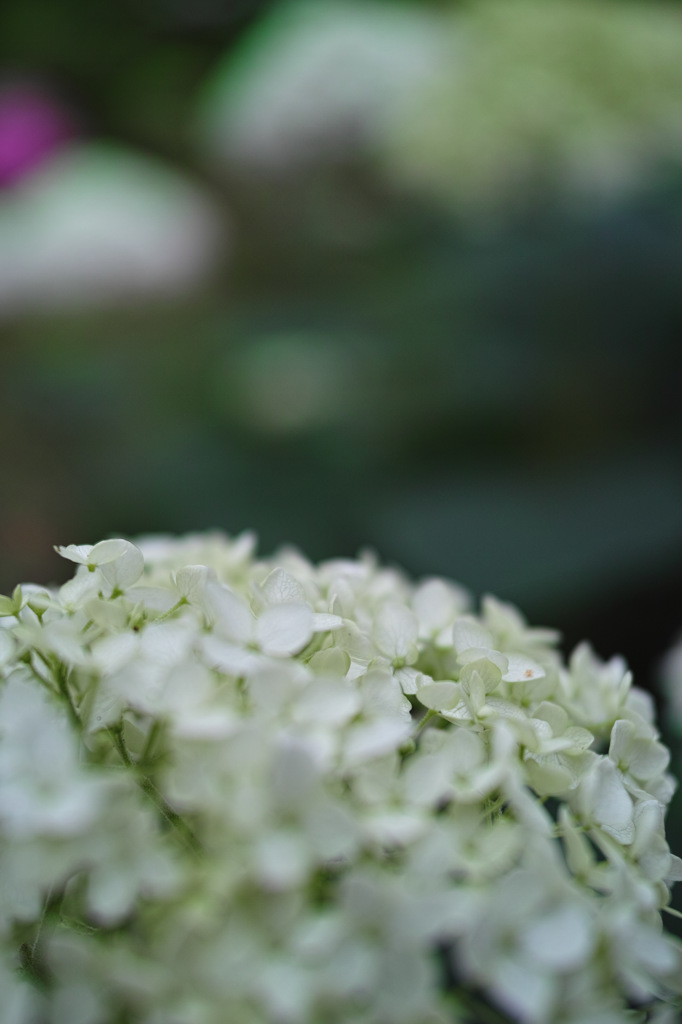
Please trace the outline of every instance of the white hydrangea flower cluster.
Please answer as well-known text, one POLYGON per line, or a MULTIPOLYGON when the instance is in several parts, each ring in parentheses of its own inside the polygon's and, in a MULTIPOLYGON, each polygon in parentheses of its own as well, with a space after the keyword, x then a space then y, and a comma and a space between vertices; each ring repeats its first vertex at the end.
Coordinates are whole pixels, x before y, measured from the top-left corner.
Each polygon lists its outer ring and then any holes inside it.
POLYGON ((479 0, 473 3, 411 3, 370 0, 278 0, 259 19, 236 55, 230 53, 211 73, 197 112, 197 134, 207 154, 231 170, 265 174, 264 182, 297 169, 345 165, 350 158, 367 160, 390 186, 437 202, 461 217, 498 215, 537 199, 538 191, 574 204, 590 197, 608 201, 628 198, 679 173, 682 151, 679 110, 682 99, 682 19, 677 4, 639 0, 622 3, 587 0, 479 0))
POLYGON ((666 845, 662 816, 674 788, 647 696, 635 688, 620 658, 604 664, 584 645, 564 665, 552 631, 529 628, 515 609, 488 597, 476 616, 459 586, 437 578, 416 584, 367 556, 313 565, 293 550, 257 561, 252 537, 198 536, 111 541, 58 549, 77 566, 74 578, 56 590, 26 585, 0 601, 0 984, 3 1024, 445 1024, 486 1020, 577 1024, 673 1019, 680 991, 680 944, 661 930, 661 912, 682 866, 666 845))
POLYGON ((392 124, 385 157, 387 173, 417 191, 443 201, 459 214, 496 211, 527 202, 540 191, 578 202, 590 197, 611 201, 631 197, 679 169, 682 153, 679 110, 682 99, 682 20, 677 4, 654 2, 611 3, 599 0, 477 0, 456 10, 452 25, 460 44, 454 60, 438 69, 413 96, 413 104, 398 131, 392 124))

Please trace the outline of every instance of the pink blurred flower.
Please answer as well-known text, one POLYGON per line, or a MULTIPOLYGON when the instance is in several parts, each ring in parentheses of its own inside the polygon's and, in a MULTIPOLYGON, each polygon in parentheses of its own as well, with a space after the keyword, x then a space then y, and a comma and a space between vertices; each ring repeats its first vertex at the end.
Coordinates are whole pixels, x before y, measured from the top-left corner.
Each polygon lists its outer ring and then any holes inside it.
POLYGON ((46 91, 35 85, 14 83, 0 90, 0 188, 7 187, 20 180, 40 166, 57 150, 75 134, 75 126, 68 113, 59 102, 46 91))

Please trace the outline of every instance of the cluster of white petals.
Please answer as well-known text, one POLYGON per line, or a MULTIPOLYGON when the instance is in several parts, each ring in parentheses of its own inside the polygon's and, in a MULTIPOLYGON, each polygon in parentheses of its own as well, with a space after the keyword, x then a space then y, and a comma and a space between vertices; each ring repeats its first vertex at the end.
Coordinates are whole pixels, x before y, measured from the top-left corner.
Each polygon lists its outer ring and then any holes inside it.
POLYGON ((390 0, 281 0, 270 4, 237 53, 220 62, 210 76, 198 114, 198 133, 207 152, 230 168, 270 176, 307 168, 346 164, 349 158, 366 158, 391 186, 440 203, 466 218, 498 212, 536 198, 539 190, 572 201, 596 198, 616 199, 631 196, 680 166, 682 151, 679 111, 682 94, 682 24, 676 4, 646 0, 615 3, 594 0, 478 0, 474 3, 408 3, 390 0))
POLYGON ((0 599, 0 986, 3 1024, 440 1024, 496 1019, 535 1024, 614 1024, 673 1020, 680 991, 681 945, 661 928, 661 912, 682 866, 667 846, 662 819, 674 788, 647 695, 634 687, 621 659, 603 663, 584 645, 564 664, 553 631, 529 628, 516 609, 487 597, 476 615, 463 589, 441 578, 415 583, 369 556, 312 564, 291 549, 258 561, 252 535, 115 540, 58 549, 78 568, 60 589, 27 585, 0 599))

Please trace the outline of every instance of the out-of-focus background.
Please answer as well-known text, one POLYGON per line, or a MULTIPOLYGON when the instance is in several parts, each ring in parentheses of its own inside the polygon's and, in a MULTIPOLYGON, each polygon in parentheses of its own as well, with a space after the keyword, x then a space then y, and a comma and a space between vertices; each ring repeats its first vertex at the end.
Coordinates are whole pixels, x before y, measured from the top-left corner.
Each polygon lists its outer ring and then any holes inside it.
POLYGON ((21 580, 54 581, 64 572, 51 545, 154 531, 255 528, 265 552, 288 540, 316 559, 370 547, 417 575, 440 573, 520 604, 534 622, 561 626, 568 646, 588 636, 602 656, 624 651, 642 684, 656 688, 658 659, 682 626, 682 3, 650 0, 162 0, 2 0, 0 27, 0 592, 21 580))

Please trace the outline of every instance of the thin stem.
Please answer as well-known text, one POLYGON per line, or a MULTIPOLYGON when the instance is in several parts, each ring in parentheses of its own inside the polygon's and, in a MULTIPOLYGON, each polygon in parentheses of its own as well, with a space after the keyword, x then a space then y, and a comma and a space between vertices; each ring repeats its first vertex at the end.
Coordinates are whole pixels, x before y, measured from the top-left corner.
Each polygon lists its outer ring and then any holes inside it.
MULTIPOLYGON (((167 804, 163 795, 149 776, 140 772, 141 763, 133 762, 127 749, 122 734, 122 727, 110 727, 108 731, 126 767, 132 768, 135 772, 138 784, 142 790, 150 799, 166 823, 177 832, 187 847, 195 854, 200 850, 200 845, 194 834, 183 818, 179 815, 167 804)), ((148 737, 147 746, 151 746, 148 737)))
POLYGON ((124 763, 128 767, 132 767, 133 763, 125 745, 122 733, 122 726, 116 727, 109 727, 107 731, 108 731, 124 763))
POLYGON ((460 1004, 460 1008, 464 1010, 465 1013, 473 1015, 472 1018, 477 1024, 509 1024, 509 1019, 500 1013, 494 1008, 478 999, 474 994, 461 990, 455 990, 454 994, 456 1002, 460 1004))
POLYGON ((139 780, 140 786, 152 801, 161 815, 171 827, 176 830, 192 853, 197 854, 200 850, 200 844, 190 827, 166 802, 163 795, 149 777, 144 777, 139 780))
MULTIPOLYGON (((25 660, 32 673, 34 678, 53 695, 61 695, 59 689, 51 682, 42 675, 31 662, 30 658, 25 660)), ((50 666, 46 663, 44 658, 38 654, 38 655, 49 670, 50 666)))
POLYGON ((418 734, 432 719, 438 715, 437 711, 433 709, 429 709, 419 722, 414 733, 418 734))
POLYGON ((80 719, 68 687, 67 676, 67 671, 61 662, 55 661, 53 665, 54 674, 61 694, 65 700, 67 708, 68 715, 72 723, 80 733, 82 727, 80 719))
POLYGON ((52 895, 53 885, 50 885, 43 903, 41 914, 37 926, 35 937, 30 949, 31 961, 35 960, 38 944, 43 927, 49 903, 52 895))
POLYGON ((490 824, 494 823, 495 817, 502 809, 504 806, 506 801, 503 796, 500 796, 495 799, 487 798, 484 810, 490 823, 490 824))
POLYGON ((187 598, 183 596, 169 609, 161 615, 153 620, 156 623, 162 622, 170 618, 182 607, 188 603, 187 598))

